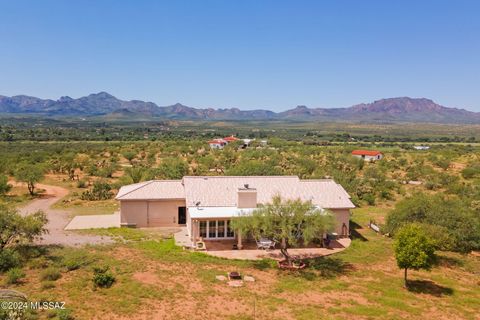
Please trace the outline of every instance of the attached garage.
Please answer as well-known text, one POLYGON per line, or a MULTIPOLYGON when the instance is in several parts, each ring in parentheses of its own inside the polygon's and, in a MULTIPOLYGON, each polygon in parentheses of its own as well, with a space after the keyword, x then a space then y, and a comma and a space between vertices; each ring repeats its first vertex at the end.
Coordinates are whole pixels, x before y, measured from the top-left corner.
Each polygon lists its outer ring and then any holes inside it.
POLYGON ((129 201, 125 200, 120 202, 121 204, 121 225, 125 226, 148 227, 172 227, 186 224, 185 200, 135 201, 129 201))
POLYGON ((141 227, 173 227, 186 224, 186 208, 183 185, 178 181, 151 181, 122 187, 121 191, 115 199, 120 200, 121 226, 141 227))

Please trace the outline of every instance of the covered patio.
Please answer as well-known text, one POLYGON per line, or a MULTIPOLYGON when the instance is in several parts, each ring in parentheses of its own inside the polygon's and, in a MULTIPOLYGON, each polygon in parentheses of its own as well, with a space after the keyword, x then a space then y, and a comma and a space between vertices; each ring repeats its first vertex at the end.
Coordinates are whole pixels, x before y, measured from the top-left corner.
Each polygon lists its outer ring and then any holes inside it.
MULTIPOLYGON (((282 260, 283 257, 278 248, 267 250, 257 249, 257 244, 253 241, 244 241, 242 250, 237 250, 233 249, 234 245, 237 244, 237 240, 205 240, 206 253, 213 256, 230 259, 253 260, 260 260, 266 258, 278 260, 282 260)), ((329 248, 323 248, 315 245, 298 248, 289 248, 288 250, 291 256, 303 259, 324 256, 340 252, 350 246, 351 241, 348 237, 331 241, 329 248)))

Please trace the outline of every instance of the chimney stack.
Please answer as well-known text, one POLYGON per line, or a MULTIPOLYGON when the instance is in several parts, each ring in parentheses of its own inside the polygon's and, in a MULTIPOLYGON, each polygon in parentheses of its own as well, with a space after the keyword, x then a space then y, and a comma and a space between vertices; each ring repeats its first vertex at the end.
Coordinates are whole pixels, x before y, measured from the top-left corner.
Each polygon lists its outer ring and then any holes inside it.
POLYGON ((240 208, 256 208, 257 206, 257 190, 254 188, 250 188, 248 184, 244 184, 244 188, 239 188, 237 192, 237 207, 240 208))

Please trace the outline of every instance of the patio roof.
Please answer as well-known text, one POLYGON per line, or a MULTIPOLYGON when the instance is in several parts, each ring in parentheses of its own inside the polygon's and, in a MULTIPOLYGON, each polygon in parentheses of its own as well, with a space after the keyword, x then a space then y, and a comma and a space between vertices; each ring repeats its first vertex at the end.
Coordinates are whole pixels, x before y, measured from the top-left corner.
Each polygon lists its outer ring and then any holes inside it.
MULTIPOLYGON (((192 219, 205 218, 228 218, 251 214, 256 208, 248 208, 226 207, 198 207, 188 207, 189 214, 192 219)), ((324 209, 318 206, 314 206, 314 208, 320 210, 323 215, 327 212, 324 209)))
POLYGON ((243 214, 249 214, 256 208, 242 208, 240 209, 236 207, 188 207, 189 214, 192 219, 205 218, 229 218, 239 216, 243 214))

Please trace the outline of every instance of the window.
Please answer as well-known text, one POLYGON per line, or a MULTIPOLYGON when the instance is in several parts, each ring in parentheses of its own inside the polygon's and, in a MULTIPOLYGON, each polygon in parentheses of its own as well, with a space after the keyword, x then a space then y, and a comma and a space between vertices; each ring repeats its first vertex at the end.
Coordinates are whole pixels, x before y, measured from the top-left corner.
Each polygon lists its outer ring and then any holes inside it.
POLYGON ((208 235, 209 233, 209 238, 215 238, 216 236, 216 225, 217 221, 216 220, 212 220, 210 221, 209 222, 209 228, 208 235))
POLYGON ((234 232, 232 228, 231 230, 231 221, 229 220, 227 220, 227 237, 234 237, 234 232))
POLYGON ((219 220, 217 225, 218 229, 218 234, 216 235, 220 238, 226 237, 225 236, 225 221, 221 220, 219 220))
POLYGON ((205 238, 206 238, 207 232, 207 225, 206 221, 200 221, 199 225, 200 233, 200 237, 205 238))

